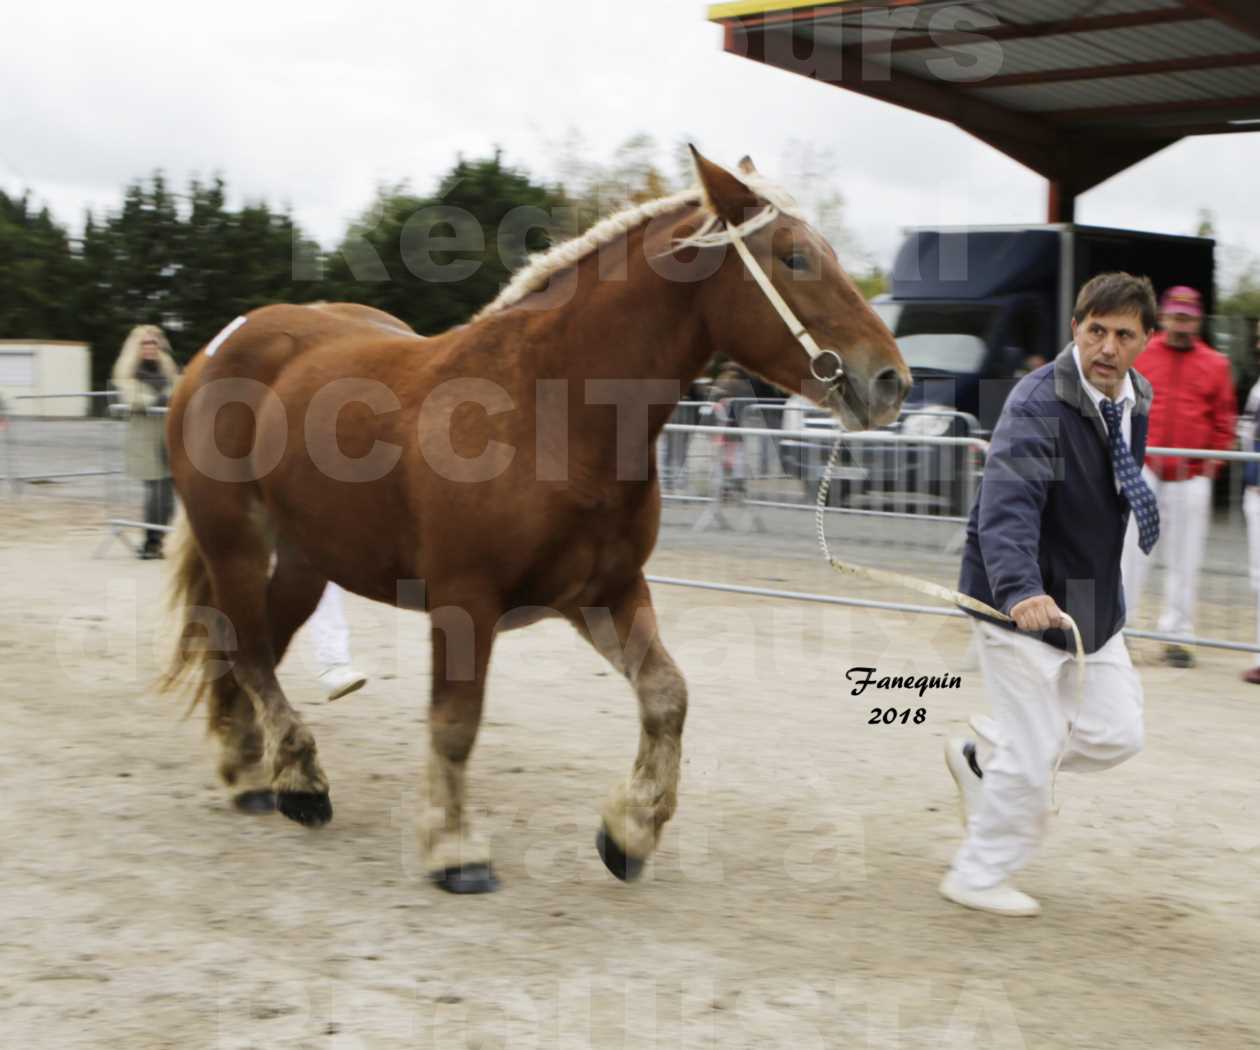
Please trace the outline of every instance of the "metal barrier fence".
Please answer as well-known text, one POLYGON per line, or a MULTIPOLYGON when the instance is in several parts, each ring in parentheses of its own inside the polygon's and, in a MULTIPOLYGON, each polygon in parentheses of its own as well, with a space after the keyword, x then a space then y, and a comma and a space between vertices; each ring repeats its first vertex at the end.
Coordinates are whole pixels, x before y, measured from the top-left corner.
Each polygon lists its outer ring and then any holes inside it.
MULTIPOLYGON (((133 530, 170 531, 167 525, 145 521, 143 484, 124 473, 124 440, 130 411, 124 404, 108 404, 108 411, 81 417, 51 416, 41 412, 22 410, 44 401, 66 398, 90 398, 109 402, 118 396, 112 390, 49 395, 23 395, 0 407, 0 433, 5 471, 0 490, 18 499, 42 486, 55 486, 60 496, 82 500, 105 510, 101 523, 108 533, 97 550, 98 555, 116 539, 133 551, 137 549, 126 537, 133 530)), ((166 408, 153 408, 145 414, 165 416, 166 408)))
MULTIPOLYGON (((930 425, 964 436, 937 436, 921 433, 925 423, 907 424, 908 412, 895 432, 865 432, 842 435, 847 457, 837 475, 826 517, 830 541, 858 561, 899 570, 951 587, 957 583, 959 553, 987 447, 973 419, 957 413, 923 413, 946 417, 930 425), (950 457, 961 452, 968 457, 960 463, 950 457), (942 491, 940 481, 955 487, 942 491)), ((804 555, 813 543, 813 528, 802 525, 800 511, 814 511, 818 478, 837 434, 833 426, 798 427, 791 405, 750 403, 738 413, 692 402, 679 407, 709 423, 673 422, 667 426, 659 453, 666 523, 685 531, 661 537, 664 545, 684 546, 687 531, 726 533, 774 534, 776 542, 804 555), (729 419, 749 419, 754 412, 764 420, 778 413, 782 426, 733 426, 729 419), (810 455, 792 463, 792 448, 810 449, 810 455)), ((1196 629, 1192 636, 1152 629, 1168 570, 1155 563, 1129 636, 1163 642, 1256 652, 1257 603, 1248 576, 1249 552, 1241 507, 1240 470, 1245 463, 1260 461, 1259 454, 1149 447, 1151 458, 1215 459, 1225 462, 1228 506, 1210 515, 1207 548, 1199 577, 1196 629)), ((733 583, 656 577, 656 582, 754 595, 943 615, 964 615, 953 609, 743 586, 733 583)))
POLYGON ((47 450, 58 446, 52 435, 65 432, 63 426, 89 426, 96 421, 85 417, 56 417, 35 413, 26 413, 21 410, 38 402, 67 399, 107 399, 113 396, 109 391, 41 395, 20 395, 12 399, 12 407, 0 412, 4 422, 3 430, 5 451, 4 458, 8 487, 14 495, 20 495, 24 485, 77 478, 100 477, 119 472, 120 466, 110 466, 107 447, 100 445, 96 446, 101 455, 100 466, 83 470, 82 461, 82 445, 63 446, 64 454, 39 457, 44 464, 43 468, 32 468, 31 451, 42 442, 47 450))
MULTIPOLYGON (((735 399, 725 405, 684 401, 661 436, 658 454, 666 510, 662 544, 739 544, 739 530, 773 536, 774 552, 812 556, 813 528, 801 512, 814 510, 817 482, 837 432, 828 425, 808 424, 827 415, 799 409, 789 402, 735 399)), ((847 458, 839 470, 827 518, 830 541, 858 561, 897 568, 951 587, 956 581, 965 520, 987 448, 972 418, 961 413, 906 413, 897 430, 844 434, 847 458), (935 417, 931 423, 915 422, 916 416, 935 417), (953 433, 923 434, 928 427, 953 433)), ((14 411, 26 397, 10 401, 8 414, 0 414, 8 488, 16 498, 42 484, 67 483, 59 491, 104 507, 100 522, 108 532, 99 550, 137 529, 167 532, 166 525, 144 521, 142 487, 122 470, 126 411, 88 419, 53 418, 14 411)), ((1161 641, 1255 651, 1256 602, 1245 567, 1250 563, 1238 473, 1246 462, 1260 460, 1257 453, 1151 448, 1147 455, 1219 460, 1226 463, 1228 506, 1212 515, 1205 559, 1199 578, 1198 629, 1189 638, 1149 629, 1167 573, 1154 565, 1136 626, 1126 634, 1161 641)), ((776 597, 950 615, 956 611, 898 602, 773 590, 712 581, 659 578, 659 582, 776 597)), ((63 395, 69 397, 110 397, 106 391, 63 395)))
MULTIPOLYGON (((735 502, 744 508, 813 506, 838 430, 831 413, 792 402, 732 399, 716 403, 682 402, 662 436, 658 453, 665 499, 678 502, 707 502, 713 507, 697 521, 696 528, 728 527, 721 505, 735 502), (706 441, 693 442, 695 434, 707 435, 706 441)), ((844 459, 832 474, 828 503, 831 508, 855 515, 939 520, 962 524, 974 496, 984 446, 976 419, 966 413, 930 410, 904 412, 893 428, 843 436, 844 459)))

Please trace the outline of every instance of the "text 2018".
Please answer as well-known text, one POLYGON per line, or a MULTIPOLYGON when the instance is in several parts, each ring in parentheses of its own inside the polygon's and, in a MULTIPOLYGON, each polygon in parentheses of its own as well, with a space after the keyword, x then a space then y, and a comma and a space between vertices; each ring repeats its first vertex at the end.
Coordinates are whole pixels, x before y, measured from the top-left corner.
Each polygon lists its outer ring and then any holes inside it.
POLYGON ((870 716, 867 725, 892 724, 899 722, 904 725, 912 721, 916 724, 923 724, 926 719, 926 708, 897 710, 896 708, 877 708, 870 709, 870 716))

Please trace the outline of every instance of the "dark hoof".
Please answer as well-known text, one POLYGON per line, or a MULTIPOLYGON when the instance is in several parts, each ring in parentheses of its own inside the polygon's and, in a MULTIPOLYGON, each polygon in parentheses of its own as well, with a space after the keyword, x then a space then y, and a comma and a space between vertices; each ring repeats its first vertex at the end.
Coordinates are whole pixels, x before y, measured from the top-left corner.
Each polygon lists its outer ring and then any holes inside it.
POLYGON ((471 864, 444 869, 443 871, 430 873, 429 878, 438 886, 448 892, 456 894, 477 894, 494 892, 499 889, 499 882, 490 864, 471 864))
POLYGON ((276 811, 276 795, 271 789, 256 789, 242 792, 234 796, 233 801, 234 808, 240 812, 253 815, 260 814, 268 814, 276 811))
POLYGON ((621 881, 635 881, 641 874, 645 862, 627 856, 608 833, 606 827, 601 825, 596 837, 596 846, 600 856, 609 871, 621 881))
POLYGON ((282 791, 277 794, 276 807, 284 816, 305 826, 312 827, 322 826, 331 820, 333 812, 328 793, 282 791))

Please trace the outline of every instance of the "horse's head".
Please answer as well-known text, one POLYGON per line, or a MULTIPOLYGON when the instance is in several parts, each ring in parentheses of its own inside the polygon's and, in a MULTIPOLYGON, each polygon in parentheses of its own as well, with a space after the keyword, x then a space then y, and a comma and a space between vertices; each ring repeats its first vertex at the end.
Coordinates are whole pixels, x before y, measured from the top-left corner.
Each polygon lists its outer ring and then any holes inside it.
POLYGON ((804 395, 834 412, 849 430, 893 422, 910 387, 910 373, 887 326, 866 301, 843 269, 828 241, 800 217, 790 199, 760 179, 748 159, 740 163, 741 178, 708 161, 692 149, 709 216, 703 227, 680 230, 682 245, 724 251, 726 258, 701 290, 706 323, 719 349, 780 387, 804 395))

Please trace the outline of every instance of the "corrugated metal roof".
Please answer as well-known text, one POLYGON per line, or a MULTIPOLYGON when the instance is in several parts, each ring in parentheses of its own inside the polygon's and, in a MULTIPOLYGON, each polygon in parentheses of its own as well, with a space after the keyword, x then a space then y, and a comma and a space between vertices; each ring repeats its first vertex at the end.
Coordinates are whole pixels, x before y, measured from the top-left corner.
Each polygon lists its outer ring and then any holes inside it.
MULTIPOLYGON (((951 43, 947 48, 934 47, 893 53, 894 68, 927 79, 936 78, 935 67, 943 60, 953 60, 959 64, 985 59, 1000 47, 1001 64, 990 75, 1009 75, 1094 66, 1114 62, 1129 63, 1163 61, 1256 51, 1260 45, 1255 38, 1230 27, 1204 20, 1170 27, 1125 28, 1002 41, 982 40, 972 44, 951 43)), ((828 46, 863 47, 878 56, 889 39, 906 39, 908 30, 821 23, 812 28, 815 40, 828 46)), ((788 33, 788 27, 771 31, 788 33)))
POLYGON ((1004 107, 1026 112, 1049 111, 1169 102, 1208 98, 1211 94, 1194 83, 1185 81, 1174 75, 1150 76, 1074 82, 988 90, 978 89, 969 93, 1004 107))
POLYGON ((1180 0, 1108 0, 1102 3, 1082 2, 1078 0, 1041 0, 1033 6, 1022 0, 990 0, 983 7, 1001 21, 1013 24, 1028 24, 1074 18, 1085 15, 1100 16, 1176 8, 1180 6, 1180 0))
MULTIPOLYGON (((1000 46, 1004 59, 1002 73, 1025 72, 1076 65, 1085 66, 1108 60, 1139 62, 1253 51, 1260 45, 1256 39, 1228 27, 1207 22, 1189 22, 1175 27, 1121 28, 1088 33, 1072 33, 1038 38, 980 42, 973 45, 950 44, 949 53, 964 54, 982 47, 1000 46)), ((929 56, 942 49, 931 51, 907 51, 899 53, 899 57, 929 56)))
MULTIPOLYGON (((1150 111, 1165 103, 1188 125, 1200 123, 1193 103, 1204 100, 1257 98, 1256 115, 1260 116, 1260 64, 1211 68, 1212 59, 1239 63, 1239 56, 1260 56, 1260 2, 1249 6, 1257 14, 1219 18, 1221 3, 1199 5, 1198 0, 1002 0, 907 3, 890 7, 869 0, 837 6, 785 10, 783 5, 741 5, 745 15, 766 15, 759 28, 767 40, 781 40, 779 64, 789 64, 805 39, 832 50, 844 47, 843 63, 864 72, 891 62, 890 81, 914 79, 918 98, 925 87, 946 96, 952 93, 1020 114, 1054 113, 1057 127, 1073 119, 1062 111, 1139 106, 1150 111), (940 37, 953 29, 972 32, 972 39, 940 37), (1065 32, 1036 33, 1036 27, 1062 24, 1065 32), (1255 19, 1255 34, 1242 29, 1247 17, 1255 19), (1163 21, 1141 25, 1144 14, 1163 21), (1064 76, 1075 69, 1083 75, 1075 79, 1064 76), (959 14, 973 14, 970 23, 959 14)), ((861 91, 864 86, 851 72, 843 78, 844 86, 861 91)), ((1142 112, 1132 120, 1157 126, 1154 112, 1142 112)))
POLYGON ((1056 182, 1058 190, 1070 197, 1186 135, 1260 130, 1260 0, 853 0, 840 4, 739 0, 737 17, 710 16, 726 25, 726 50, 954 123, 1056 182))
MULTIPOLYGON (((917 11, 923 21, 920 28, 927 29, 931 19, 936 18, 936 29, 953 28, 968 7, 986 17, 991 16, 1001 24, 1030 25, 1085 16, 1095 17, 1176 9, 1182 6, 1180 0, 1109 0, 1102 2, 1087 0, 1041 0, 1031 5, 1025 0, 985 0, 981 3, 953 0, 926 0, 918 5, 912 2, 887 8, 878 3, 854 4, 851 13, 838 9, 829 11, 824 4, 796 4, 797 9, 805 10, 816 9, 819 13, 817 20, 853 27, 859 26, 867 19, 877 22, 885 18, 899 20, 906 17, 906 11, 917 11)), ((709 18, 718 20, 711 12, 709 18)))
MULTIPOLYGON (((920 50, 898 51, 898 62, 924 61, 942 54, 964 55, 997 45, 1002 48, 1004 58, 1002 72, 1007 73, 1059 68, 1109 58, 1134 62, 1218 54, 1254 50, 1260 45, 1255 37, 1219 23, 1203 20, 1180 23, 1173 27, 1164 25, 1111 29, 1086 33, 1066 33, 1034 38, 998 41, 983 39, 972 44, 950 43, 947 50, 930 45, 920 50)), ((822 22, 811 27, 815 39, 832 46, 859 46, 895 38, 903 41, 913 33, 908 28, 892 29, 876 24, 864 27, 859 23, 822 22)), ((983 31, 972 28, 976 36, 984 37, 983 31)), ((786 26, 772 31, 789 32, 786 26)))

